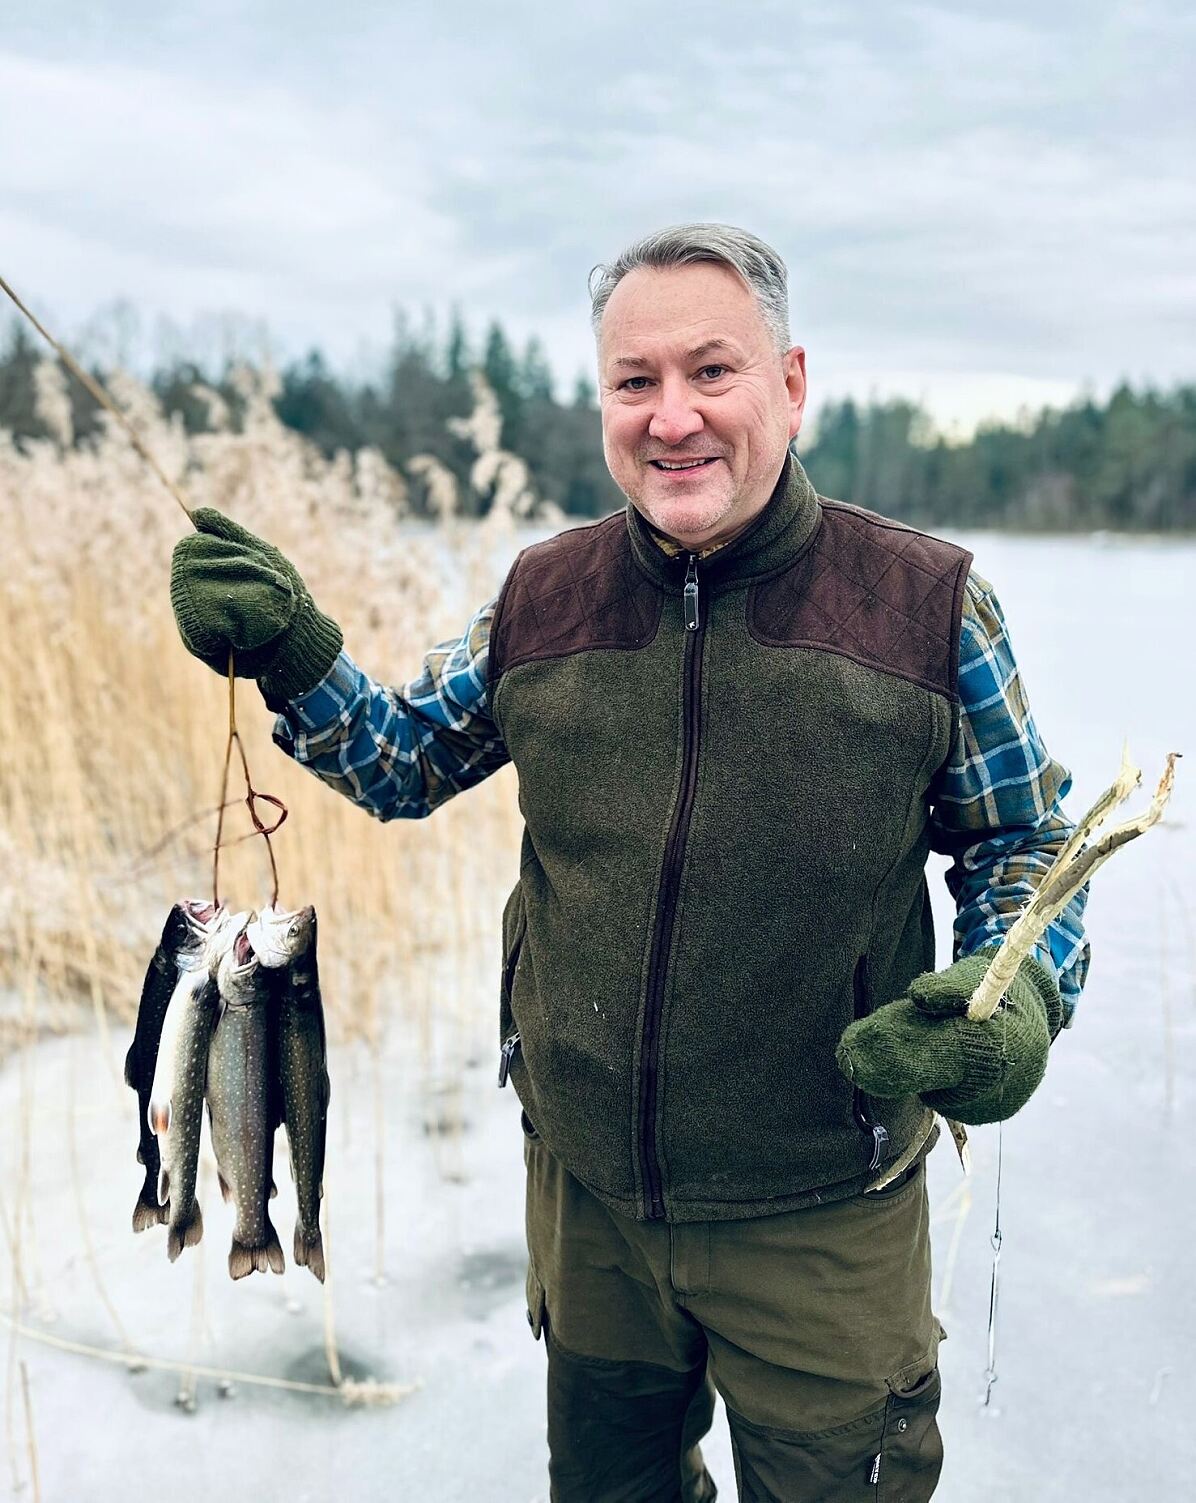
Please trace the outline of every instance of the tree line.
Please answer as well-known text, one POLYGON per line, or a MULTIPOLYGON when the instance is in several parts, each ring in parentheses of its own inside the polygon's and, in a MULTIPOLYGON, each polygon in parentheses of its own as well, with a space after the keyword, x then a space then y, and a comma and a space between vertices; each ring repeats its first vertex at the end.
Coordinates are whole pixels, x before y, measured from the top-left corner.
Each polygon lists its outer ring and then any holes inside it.
MULTIPOLYGON (((1120 385, 1105 402, 1089 398, 1060 409, 1045 408, 1016 422, 986 422, 964 443, 937 434, 927 413, 908 400, 859 403, 850 399, 825 403, 797 447, 818 491, 920 526, 1058 531, 1101 530, 1196 531, 1196 385, 1180 384, 1166 391, 1120 385)), ((460 316, 454 313, 442 335, 429 317, 419 326, 401 315, 380 377, 354 380, 336 373, 317 349, 284 367, 275 405, 279 418, 326 453, 373 446, 399 469, 416 454, 433 454, 457 476, 464 496, 474 451, 448 424, 473 408, 472 370, 483 371, 502 412, 502 446, 525 460, 538 493, 574 516, 599 516, 624 504, 604 463, 595 385, 580 374, 569 393, 559 393, 540 340, 533 337, 519 350, 495 320, 476 349, 460 316)), ((0 347, 0 427, 18 438, 46 436, 35 405, 34 371, 42 352, 22 325, 12 323, 0 347)), ((216 373, 184 358, 161 361, 148 380, 165 411, 179 414, 190 432, 206 427, 209 408, 193 391, 198 382, 219 390, 236 422, 241 402, 229 368, 216 373)), ((96 425, 95 404, 73 380, 70 387, 77 442, 86 442, 96 425)))

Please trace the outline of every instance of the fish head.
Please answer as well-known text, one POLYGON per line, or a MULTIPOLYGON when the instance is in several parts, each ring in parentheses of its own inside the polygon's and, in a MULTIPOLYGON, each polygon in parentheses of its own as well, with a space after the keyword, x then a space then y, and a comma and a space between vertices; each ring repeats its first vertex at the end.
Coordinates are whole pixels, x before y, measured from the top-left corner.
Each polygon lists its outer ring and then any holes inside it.
POLYGON ((247 931, 251 943, 261 965, 269 969, 279 968, 287 964, 306 949, 314 932, 315 920, 315 908, 309 905, 297 910, 285 910, 271 906, 262 910, 255 923, 250 924, 247 931))
POLYGON ((221 1000, 229 1006, 243 1006, 254 1000, 254 984, 259 962, 249 935, 251 924, 249 915, 242 914, 237 917, 242 921, 230 936, 226 934, 215 963, 216 976, 221 1000))
POLYGON ((186 922, 187 934, 186 939, 176 955, 176 963, 181 971, 199 969, 208 964, 208 949, 214 936, 221 932, 228 919, 228 913, 223 905, 215 905, 203 899, 187 899, 181 905, 186 922))

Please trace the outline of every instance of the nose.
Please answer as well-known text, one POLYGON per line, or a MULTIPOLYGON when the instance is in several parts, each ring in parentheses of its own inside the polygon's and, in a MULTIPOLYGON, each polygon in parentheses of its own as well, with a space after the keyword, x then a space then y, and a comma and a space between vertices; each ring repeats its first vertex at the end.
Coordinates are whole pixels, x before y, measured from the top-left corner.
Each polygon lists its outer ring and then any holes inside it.
POLYGON ((649 435, 663 443, 673 446, 681 442, 687 437, 699 432, 703 427, 703 418, 696 409, 691 391, 683 380, 666 380, 661 383, 648 428, 649 435))

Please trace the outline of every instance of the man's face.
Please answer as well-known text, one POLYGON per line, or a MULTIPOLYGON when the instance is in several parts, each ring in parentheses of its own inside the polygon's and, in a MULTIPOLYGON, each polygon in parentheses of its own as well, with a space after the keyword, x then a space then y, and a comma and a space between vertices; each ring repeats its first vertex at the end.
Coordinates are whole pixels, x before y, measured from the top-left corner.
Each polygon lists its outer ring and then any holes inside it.
POLYGON ((640 268, 626 275, 614 289, 601 320, 598 355, 605 458, 613 479, 637 509, 658 531, 694 551, 734 537, 764 508, 775 486, 789 441, 800 429, 805 396, 804 350, 795 346, 782 356, 776 350, 754 298, 737 274, 721 264, 706 262, 661 270, 640 268), (667 468, 701 459, 695 468, 667 468))

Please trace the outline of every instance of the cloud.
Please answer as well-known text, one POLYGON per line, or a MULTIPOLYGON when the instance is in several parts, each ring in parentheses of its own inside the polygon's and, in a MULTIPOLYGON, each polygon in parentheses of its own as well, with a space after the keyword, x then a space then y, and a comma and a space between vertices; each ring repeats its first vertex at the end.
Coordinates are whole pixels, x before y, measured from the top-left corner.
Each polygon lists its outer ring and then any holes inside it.
POLYGON ((792 266, 794 327, 817 369, 853 382, 898 371, 939 392, 955 377, 982 402, 1022 380, 1036 392, 1193 373, 1196 282, 1189 268, 1194 209, 1187 168, 1195 143, 1188 77, 1196 24, 1177 4, 1008 0, 999 13, 972 1, 813 10, 768 0, 740 13, 710 2, 552 11, 523 0, 499 8, 458 0, 452 11, 345 0, 333 13, 309 0, 244 8, 208 2, 177 10, 130 0, 122 7, 39 7, 18 19, 0 66, 0 240, 13 277, 28 267, 46 298, 73 319, 117 294, 182 317, 217 306, 265 315, 291 349, 318 341, 338 356, 387 331, 392 304, 462 305, 475 327, 499 314, 518 338, 540 331, 564 379, 592 360, 585 279, 591 265, 653 227, 690 218, 741 222, 774 242, 792 266))

